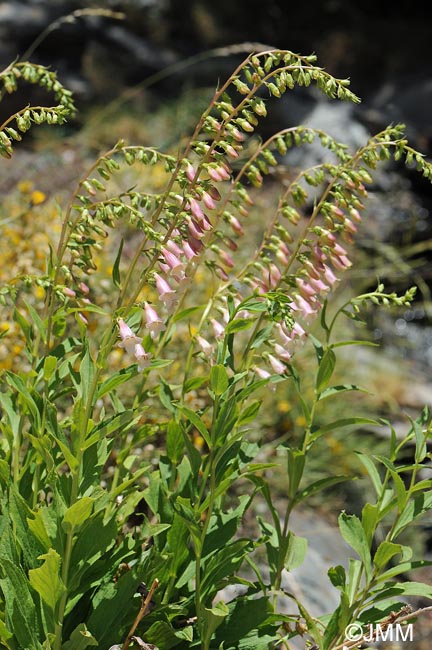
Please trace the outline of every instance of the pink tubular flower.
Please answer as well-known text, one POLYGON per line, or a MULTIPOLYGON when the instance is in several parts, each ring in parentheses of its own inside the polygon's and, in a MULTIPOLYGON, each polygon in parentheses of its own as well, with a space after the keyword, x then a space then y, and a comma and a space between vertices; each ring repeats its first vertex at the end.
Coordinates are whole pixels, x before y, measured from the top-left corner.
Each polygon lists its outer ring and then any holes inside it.
POLYGON ((208 169, 207 170, 210 177, 213 180, 217 182, 222 181, 223 179, 217 168, 212 167, 208 167, 208 169))
POLYGON ((189 231, 194 238, 196 239, 200 239, 204 236, 205 232, 197 222, 189 216, 188 218, 187 216, 187 223, 189 231))
POLYGON ((317 293, 324 293, 328 291, 329 290, 329 286, 325 284, 322 280, 318 280, 314 278, 310 278, 309 281, 309 285, 313 287, 317 293))
POLYGON ((169 239, 166 243, 166 248, 172 253, 178 257, 180 257, 183 251, 182 250, 178 244, 171 239, 169 239))
POLYGON ((223 339, 225 331, 225 328, 220 322, 213 318, 213 319, 210 320, 211 326, 212 324, 214 334, 216 339, 219 340, 223 339))
POLYGON ((235 266, 234 262, 232 258, 227 252, 222 249, 218 249, 217 252, 218 255, 224 265, 230 268, 232 268, 235 266))
POLYGON ((199 220, 201 220, 204 218, 204 214, 197 200, 193 198, 190 198, 190 208, 193 216, 199 220))
MULTIPOLYGON (((307 299, 316 295, 316 290, 312 285, 311 287, 313 278, 310 279, 310 283, 309 283, 305 281, 301 278, 297 278, 296 281, 298 287, 302 296, 306 299, 307 299)), ((318 280, 315 281, 318 282, 318 280)))
POLYGON ((156 338, 159 333, 165 329, 165 325, 163 321, 159 316, 154 308, 150 304, 146 302, 144 306, 146 321, 145 326, 149 329, 151 338, 156 338))
POLYGON ((213 348, 209 342, 205 339, 202 337, 198 335, 197 337, 196 335, 196 341, 201 349, 207 356, 211 356, 213 353, 213 348))
POLYGON ((333 286, 338 280, 336 276, 330 268, 326 265, 324 265, 324 277, 330 286, 333 286))
POLYGON ((216 204, 212 197, 211 197, 209 193, 204 191, 203 194, 202 199, 206 208, 210 209, 214 209, 216 208, 216 204))
POLYGON ((271 264, 270 265, 269 271, 270 279, 270 284, 272 288, 276 287, 279 282, 281 278, 281 273, 278 267, 273 263, 271 264))
POLYGON ((291 353, 282 346, 281 345, 276 343, 274 347, 274 350, 277 355, 278 358, 288 362, 291 360, 291 353))
POLYGON ((134 334, 133 332, 122 318, 118 319, 119 332, 121 340, 118 345, 120 347, 125 349, 129 354, 133 354, 135 349, 135 345, 141 344, 141 339, 134 334))
POLYGON ((89 287, 84 282, 80 282, 78 286, 81 292, 87 295, 90 291, 89 287))
POLYGON ((286 370, 285 364, 281 362, 281 361, 271 354, 268 354, 268 359, 271 366, 275 374, 279 374, 280 375, 285 374, 286 370))
MULTIPOLYGON (((198 254, 194 249, 189 242, 190 241, 184 241, 182 244, 183 249, 185 256, 189 261, 198 255, 198 254)), ((195 240, 195 241, 200 243, 199 240, 195 240)))
POLYGON ((241 225, 237 218, 231 215, 230 216, 228 220, 231 227, 234 232, 239 235, 244 235, 244 230, 241 225))
POLYGON ((339 270, 344 270, 352 266, 352 264, 348 257, 345 255, 332 255, 331 257, 331 261, 334 267, 339 270))
POLYGON ((138 369, 141 373, 145 368, 149 366, 152 355, 146 352, 143 347, 141 343, 135 345, 134 351, 134 355, 136 360, 138 364, 138 369))
POLYGON ((75 298, 76 297, 76 293, 74 290, 67 287, 65 287, 63 291, 66 296, 71 298, 75 298))
POLYGON ((270 376, 271 378, 271 373, 264 369, 257 367, 259 366, 254 366, 253 369, 254 371, 260 379, 268 379, 270 376))
POLYGON ((161 251, 164 257, 167 264, 172 272, 178 273, 184 270, 185 264, 179 260, 177 256, 166 248, 162 248, 161 251))
POLYGON ((159 294, 159 297, 162 302, 167 305, 171 305, 175 300, 176 293, 170 286, 167 281, 163 278, 157 273, 154 273, 154 277, 156 281, 156 287, 159 294))
POLYGON ((192 182, 193 182, 194 178, 195 178, 196 172, 195 168, 188 162, 186 166, 186 175, 189 181, 192 182))
POLYGON ((316 308, 308 301, 304 299, 301 295, 297 295, 295 299, 295 302, 298 307, 299 310, 305 318, 306 318, 315 314, 316 312, 316 308))

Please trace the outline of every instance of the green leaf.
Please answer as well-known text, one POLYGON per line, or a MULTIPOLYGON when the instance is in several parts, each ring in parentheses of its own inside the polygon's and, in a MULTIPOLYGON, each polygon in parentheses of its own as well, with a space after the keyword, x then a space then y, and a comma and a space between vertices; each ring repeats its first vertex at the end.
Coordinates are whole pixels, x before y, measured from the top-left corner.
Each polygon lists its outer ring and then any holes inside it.
POLYGON ((212 608, 205 608, 203 616, 205 624, 204 634, 205 640, 209 641, 212 636, 217 628, 221 625, 224 619, 230 613, 227 606, 224 602, 220 601, 212 608))
POLYGON ((122 237, 119 247, 114 264, 112 270, 112 277, 113 283, 117 288, 121 288, 120 268, 120 264, 122 252, 124 244, 124 240, 122 237))
POLYGON ((393 531, 393 539, 395 539, 407 526, 430 510, 432 509, 432 491, 428 491, 428 492, 417 495, 409 501, 401 514, 397 523, 393 531))
POLYGON ((235 319, 228 323, 225 330, 226 334, 231 334, 248 329, 253 325, 254 321, 249 318, 239 318, 235 319))
POLYGON ((99 645, 97 641, 87 629, 84 623, 80 623, 75 629, 72 633, 69 640, 62 645, 61 650, 85 650, 91 646, 97 646, 99 645))
POLYGON ((380 511, 380 505, 374 504, 366 503, 362 510, 362 524, 369 546, 371 546, 375 533, 378 524, 383 515, 380 511))
POLYGON ((370 457, 361 452, 357 451, 356 450, 356 454, 368 473, 371 480, 374 488, 378 497, 380 497, 383 487, 381 479, 378 470, 373 462, 370 457))
POLYGON ((306 457, 304 452, 298 449, 287 448, 287 467, 289 480, 288 497, 291 501, 296 498, 298 488, 302 478, 305 464, 306 457))
POLYGON ((325 352, 320 362, 316 382, 316 389, 317 393, 321 393, 321 392, 327 385, 331 378, 333 374, 336 362, 336 356, 332 349, 328 348, 325 352))
POLYGON ((348 515, 343 511, 338 518, 340 532, 343 538, 356 552, 358 554, 364 565, 367 577, 370 575, 371 565, 371 560, 369 547, 364 529, 360 520, 356 515, 348 515))
POLYGON ((351 607, 356 600, 358 596, 358 589, 359 581, 361 577, 362 573, 362 564, 361 560, 349 558, 349 565, 347 585, 347 594, 351 607))
POLYGON ((46 382, 50 379, 54 372, 56 368, 57 364, 57 358, 54 356, 49 355, 51 356, 47 356, 44 360, 43 371, 43 378, 46 382))
POLYGON ((94 376, 95 372, 95 365, 89 351, 87 346, 87 348, 81 362, 79 370, 80 376, 80 386, 82 402, 86 404, 90 394, 90 391, 94 376))
POLYGON ((386 583, 378 590, 372 590, 369 595, 376 601, 386 598, 397 596, 420 596, 432 600, 432 586, 427 584, 412 581, 397 583, 391 583, 393 582, 386 583))
POLYGON ((244 425, 255 420, 260 409, 262 402, 260 401, 254 401, 246 407, 240 414, 237 424, 239 427, 244 425))
POLYGON ((370 418, 358 417, 351 417, 349 418, 343 418, 334 421, 326 425, 321 426, 318 428, 313 429, 311 439, 311 441, 315 440, 323 434, 329 431, 334 431, 338 429, 342 428, 346 426, 368 424, 376 426, 381 426, 381 423, 376 420, 370 418))
POLYGON ((360 391, 366 393, 370 392, 366 390, 353 384, 345 384, 339 385, 329 387, 320 392, 319 397, 320 401, 334 395, 344 392, 360 391))
POLYGON ((6 623, 9 630, 12 630, 18 643, 18 647, 30 650, 40 650, 40 644, 37 639, 42 632, 36 609, 38 598, 34 592, 30 591, 28 581, 22 569, 2 556, 1 561, 2 572, 5 577, 0 580, 0 585, 4 602, 4 607, 6 618, 6 623))
POLYGON ((166 445, 167 455, 171 462, 176 466, 183 454, 184 448, 185 445, 181 426, 175 421, 171 420, 168 424, 167 429, 166 445))
POLYGON ((32 344, 32 330, 31 326, 29 322, 19 311, 16 307, 13 312, 13 318, 20 328, 25 338, 28 345, 31 346, 32 344))
POLYGON ((179 409, 181 410, 182 414, 186 416, 192 425, 196 428, 210 448, 212 445, 210 435, 206 427, 200 417, 192 410, 184 406, 180 406, 179 409))
POLYGON ((253 599, 241 596, 228 604, 229 615, 223 621, 221 625, 217 630, 215 636, 214 648, 225 648, 229 650, 268 650, 269 644, 275 640, 280 622, 273 622, 271 616, 271 608, 268 598, 264 597, 253 599))
POLYGON ((63 518, 62 527, 67 534, 80 528, 85 521, 90 517, 93 509, 94 500, 90 497, 84 496, 68 508, 63 518))
POLYGON ((29 580, 32 587, 38 592, 42 599, 54 614, 61 598, 65 591, 65 586, 60 576, 61 556, 52 548, 45 554, 39 556, 39 559, 44 560, 43 564, 38 568, 29 570, 29 580))
POLYGON ((134 367, 124 368, 117 372, 102 383, 99 387, 97 394, 96 399, 99 399, 105 395, 109 393, 119 386, 126 382, 132 377, 136 375, 136 368, 134 367))
POLYGON ((346 580, 346 572, 344 567, 340 565, 335 566, 337 567, 331 567, 328 571, 328 575, 331 582, 335 587, 342 590, 345 588, 346 580))
POLYGON ((227 372, 225 368, 222 364, 218 364, 211 367, 210 376, 210 387, 216 396, 222 395, 227 389, 229 385, 229 381, 227 372))
POLYGON ((204 306, 200 305, 201 306, 198 306, 187 308, 181 311, 175 315, 172 319, 172 323, 175 323, 185 319, 189 316, 198 312, 204 309, 204 306))
POLYGON ((248 553, 252 551, 253 545, 251 541, 246 539, 242 539, 231 543, 221 548, 213 554, 205 565, 204 573, 201 586, 201 592, 203 600, 214 596, 219 589, 223 586, 224 579, 233 576, 240 566, 248 553))
POLYGON ((296 503, 298 503, 303 500, 318 492, 320 492, 332 486, 345 481, 349 480, 353 480, 353 477, 346 475, 340 475, 336 476, 328 477, 320 479, 309 485, 298 493, 295 499, 296 503))
POLYGON ((28 301, 24 300, 23 301, 29 313, 31 318, 37 329, 43 342, 46 343, 46 328, 44 324, 39 315, 33 306, 28 301))
POLYGON ((303 537, 297 536, 290 530, 288 537, 287 551, 284 564, 287 571, 291 571, 303 564, 306 555, 308 544, 308 540, 303 537))
POLYGON ((383 541, 379 546, 374 556, 373 562, 377 569, 381 569, 385 567, 388 563, 394 556, 394 555, 402 553, 403 549, 402 545, 386 541, 383 541))

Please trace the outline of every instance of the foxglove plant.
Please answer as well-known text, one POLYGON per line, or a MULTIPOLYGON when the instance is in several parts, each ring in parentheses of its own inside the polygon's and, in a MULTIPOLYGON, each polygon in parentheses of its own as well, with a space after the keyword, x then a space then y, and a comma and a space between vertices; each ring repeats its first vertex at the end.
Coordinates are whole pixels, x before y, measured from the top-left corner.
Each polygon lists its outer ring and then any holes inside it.
MULTIPOLYGON (((377 162, 391 157, 415 163, 425 178, 432 178, 432 165, 406 143, 401 126, 390 126, 353 153, 320 130, 300 126, 284 129, 262 143, 254 133, 267 112, 267 97, 276 99, 295 86, 315 84, 329 98, 358 102, 347 81, 335 79, 309 58, 286 51, 266 51, 249 55, 215 94, 179 158, 150 148, 119 143, 98 158, 79 182, 62 216, 62 227, 56 246, 50 247, 44 274, 12 278, 0 295, 6 313, 20 328, 25 345, 25 362, 2 374, 1 510, 0 569, 0 639, 4 649, 73 650, 94 646, 223 649, 286 647, 294 636, 304 635, 323 650, 339 648, 349 623, 373 623, 408 619, 401 600, 408 594, 432 598, 431 588, 419 582, 394 582, 394 577, 426 563, 411 559, 411 550, 397 541, 399 535, 432 505, 430 480, 419 480, 419 471, 427 464, 430 414, 425 410, 401 443, 392 435, 387 458, 360 456, 376 490, 376 502, 365 506, 361 517, 341 513, 340 533, 357 554, 348 571, 338 566, 328 576, 342 597, 336 611, 318 620, 291 594, 299 612, 287 615, 279 611, 283 572, 297 566, 304 557, 307 542, 290 531, 290 512, 310 495, 347 478, 336 476, 306 484, 305 463, 325 432, 349 425, 379 424, 371 418, 351 417, 322 425, 320 408, 323 399, 358 387, 331 385, 338 347, 352 342, 334 341, 335 323, 342 314, 354 319, 365 302, 406 305, 414 298, 412 289, 400 297, 380 287, 333 310, 329 301, 341 275, 353 264, 348 247, 353 243, 377 162), (287 461, 287 508, 282 515, 275 509, 265 472, 272 464, 255 462, 260 446, 246 435, 258 416, 265 386, 277 390, 281 382, 291 382, 306 422, 301 440, 284 445, 287 461), (264 231, 256 250, 250 250, 247 236, 261 187, 290 148, 317 141, 332 154, 328 161, 291 174, 273 210, 265 214, 264 231), (126 225, 137 229, 134 252, 121 241, 112 268, 110 290, 97 300, 91 298, 104 243, 126 225), (111 182, 126 165, 158 166, 167 176, 162 193, 136 188, 113 193, 111 182), (266 500, 270 519, 262 522, 259 538, 240 536, 241 521, 259 492, 266 500), (311 341, 317 360, 313 397, 304 394, 302 371, 294 366, 298 346, 311 341), (230 584, 242 585, 245 593, 228 604, 221 600, 221 589, 230 584), (415 463, 408 467, 398 462, 403 446, 415 440, 415 463), (267 553, 268 575, 257 566, 254 553, 261 548, 267 553), (250 483, 253 492, 230 499, 239 480, 250 483), (150 461, 144 452, 149 438, 161 445, 150 461), (311 324, 319 320, 323 342, 311 335, 311 324), (112 357, 121 348, 124 367, 116 370, 112 357), (41 310, 33 294, 40 287, 45 295, 41 310), (255 578, 238 574, 245 565, 252 568, 255 578), (309 188, 318 193, 311 208, 307 200, 309 188), (141 608, 135 613, 135 591, 141 596, 141 608), (412 475, 407 488, 400 474, 412 475)), ((0 74, 3 92, 13 92, 20 77, 51 89, 60 103, 54 107, 24 108, 0 126, 0 154, 11 157, 13 144, 35 122, 61 123, 74 107, 53 73, 37 65, 13 64, 0 74)))

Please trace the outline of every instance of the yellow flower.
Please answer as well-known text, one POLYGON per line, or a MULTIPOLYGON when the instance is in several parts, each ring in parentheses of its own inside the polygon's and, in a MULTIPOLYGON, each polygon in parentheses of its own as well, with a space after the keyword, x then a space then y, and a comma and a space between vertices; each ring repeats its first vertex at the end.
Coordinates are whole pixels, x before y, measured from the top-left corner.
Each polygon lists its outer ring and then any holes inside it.
POLYGON ((35 206, 43 203, 46 199, 46 195, 42 191, 36 190, 31 193, 31 203, 35 206))
POLYGON ((28 180, 23 180, 25 181, 20 181, 17 186, 17 189, 23 194, 27 194, 31 192, 33 186, 32 182, 28 180))

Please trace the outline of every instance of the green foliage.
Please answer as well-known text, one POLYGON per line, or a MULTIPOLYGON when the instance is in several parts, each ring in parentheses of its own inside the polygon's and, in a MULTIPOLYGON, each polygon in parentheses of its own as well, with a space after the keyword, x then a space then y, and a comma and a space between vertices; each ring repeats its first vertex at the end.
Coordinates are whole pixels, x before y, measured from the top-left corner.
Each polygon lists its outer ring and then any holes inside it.
MULTIPOLYGON (((360 342, 335 340, 335 324, 340 317, 358 319, 363 304, 406 305, 413 299, 413 289, 400 297, 381 286, 336 308, 327 299, 340 274, 351 266, 348 253, 339 242, 352 243, 374 168, 389 156, 415 163, 425 178, 431 178, 432 166, 406 143, 401 126, 390 126, 353 154, 321 131, 299 126, 281 131, 262 143, 253 133, 266 112, 267 97, 278 98, 293 87, 314 84, 328 97, 357 102, 346 81, 336 79, 315 65, 315 57, 303 57, 283 50, 249 55, 215 95, 179 158, 148 148, 120 143, 98 158, 78 184, 63 215, 59 241, 49 249, 44 274, 13 277, 0 293, 4 308, 20 332, 26 350, 14 367, 2 373, 0 467, 0 643, 7 650, 83 650, 92 646, 177 648, 238 649, 275 647, 304 632, 322 650, 343 644, 346 625, 383 621, 407 596, 432 597, 428 585, 393 579, 426 563, 414 559, 400 535, 432 507, 431 481, 419 477, 430 456, 427 449, 432 417, 426 408, 401 442, 392 434, 387 456, 358 454, 376 492, 375 502, 365 504, 361 515, 340 514, 340 534, 354 552, 347 572, 341 565, 329 570, 329 580, 341 592, 338 610, 318 621, 292 596, 299 613, 286 616, 277 609, 283 574, 303 564, 308 542, 290 530, 291 511, 315 493, 351 477, 335 475, 307 484, 305 470, 323 435, 338 428, 383 424, 361 414, 323 422, 322 401, 361 389, 354 384, 333 383, 339 347, 360 342), (300 442, 285 441, 287 512, 278 512, 265 472, 272 464, 256 461, 263 440, 254 429, 265 391, 289 381, 297 393, 305 424, 300 442), (306 145, 316 140, 332 154, 331 161, 297 173, 282 190, 275 213, 269 214, 257 249, 242 256, 241 240, 257 190, 290 147, 306 145), (135 250, 126 252, 124 235, 111 265, 109 296, 99 304, 91 301, 90 283, 105 241, 124 228, 136 228, 135 250), (117 192, 111 189, 120 169, 137 164, 157 170, 164 177, 160 194, 138 187, 117 192), (242 523, 258 492, 268 505, 268 516, 258 520, 259 537, 242 533, 242 523), (295 366, 296 345, 312 344, 316 359, 311 393, 303 389, 311 373, 295 366), (188 288, 198 273, 204 273, 211 290, 199 302, 188 288), (158 440, 159 452, 149 463, 142 453, 149 436, 158 440), (225 604, 222 590, 231 584, 243 588, 242 595, 225 604), (124 350, 125 368, 116 369, 112 360, 116 343, 124 350), (412 464, 400 460, 403 449, 412 441, 416 449, 412 464), (320 340, 309 333, 311 318, 320 320, 320 340), (34 299, 33 287, 43 288, 43 306, 34 299), (310 187, 319 191, 311 209, 307 203, 310 187), (255 558, 265 552, 269 576, 255 558), (250 494, 239 495, 235 487, 247 483, 250 494), (255 578, 244 578, 244 566, 252 567, 255 578), (93 330, 88 320, 97 317, 93 330)), ((52 72, 29 63, 16 63, 0 74, 4 94, 14 92, 21 77, 54 93, 57 107, 25 107, 0 126, 0 152, 10 158, 13 144, 35 123, 61 123, 73 113, 73 103, 52 72)))

